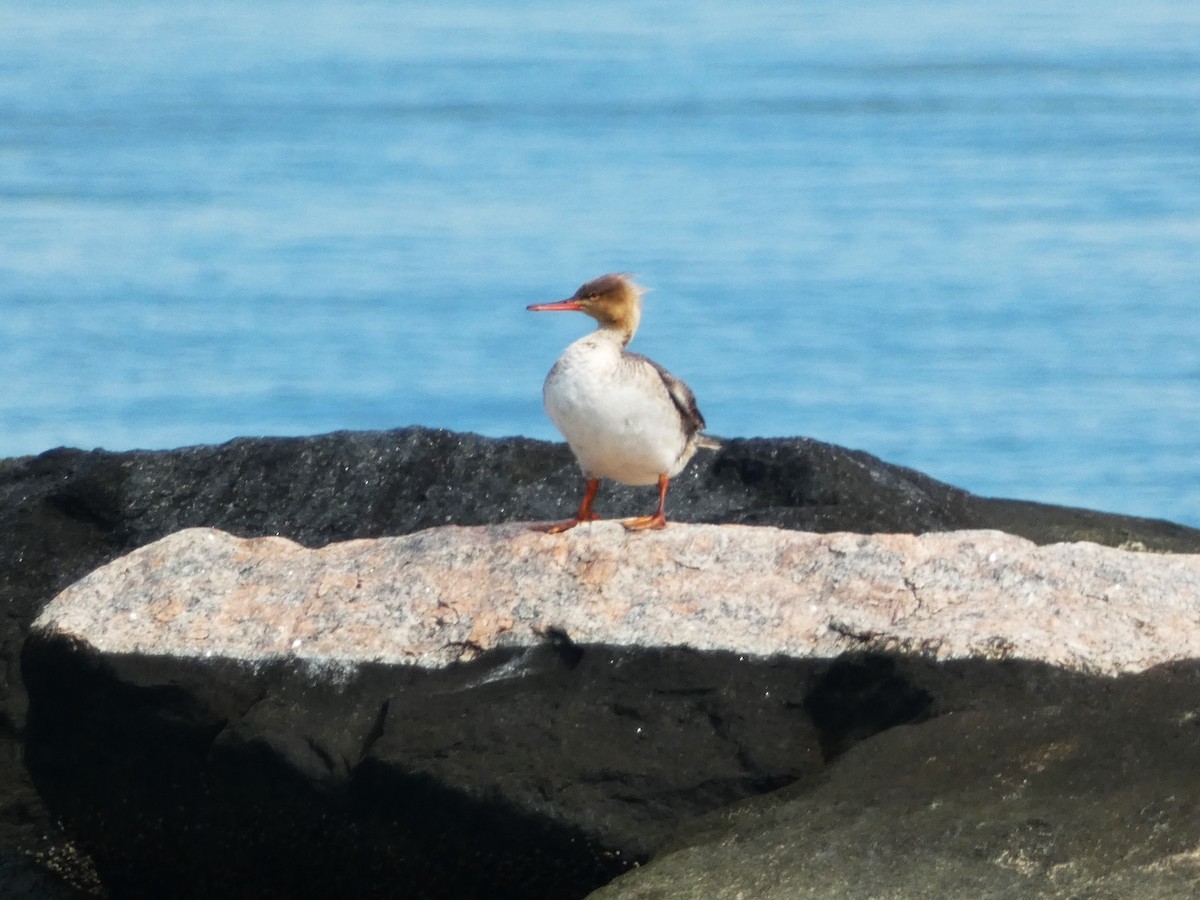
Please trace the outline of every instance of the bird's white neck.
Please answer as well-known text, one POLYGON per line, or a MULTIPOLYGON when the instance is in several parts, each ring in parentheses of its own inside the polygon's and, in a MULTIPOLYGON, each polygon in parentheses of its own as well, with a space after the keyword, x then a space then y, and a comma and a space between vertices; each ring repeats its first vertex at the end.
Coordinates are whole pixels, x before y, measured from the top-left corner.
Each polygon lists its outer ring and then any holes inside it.
POLYGON ((618 323, 608 324, 600 324, 591 336, 607 342, 611 342, 622 348, 628 345, 635 333, 638 325, 637 317, 633 316, 632 321, 628 319, 618 323))

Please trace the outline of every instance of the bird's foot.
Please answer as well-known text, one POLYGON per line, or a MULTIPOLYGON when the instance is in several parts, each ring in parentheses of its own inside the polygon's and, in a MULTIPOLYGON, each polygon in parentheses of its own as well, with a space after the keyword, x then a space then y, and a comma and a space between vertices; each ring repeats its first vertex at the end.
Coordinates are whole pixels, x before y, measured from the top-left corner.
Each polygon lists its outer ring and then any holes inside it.
POLYGON ((541 523, 531 526, 531 530, 551 534, 556 534, 564 532, 573 528, 580 523, 600 520, 600 516, 594 513, 589 513, 583 516, 578 516, 572 519, 557 523, 541 523))
POLYGON ((656 530, 663 529, 668 525, 665 516, 661 511, 652 515, 639 517, 622 521, 622 525, 629 531, 656 530))

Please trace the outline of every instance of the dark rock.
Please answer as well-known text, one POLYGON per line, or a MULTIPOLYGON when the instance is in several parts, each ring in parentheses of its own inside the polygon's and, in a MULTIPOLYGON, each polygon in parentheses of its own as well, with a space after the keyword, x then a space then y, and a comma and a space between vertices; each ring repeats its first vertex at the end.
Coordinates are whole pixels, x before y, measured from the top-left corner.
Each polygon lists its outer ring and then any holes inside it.
POLYGON ((1109 680, 1071 681, 1029 669, 1023 674, 1031 693, 1019 700, 1008 688, 989 692, 985 680, 996 675, 998 687, 1017 673, 1009 666, 949 665, 977 690, 961 708, 938 697, 932 715, 861 741, 817 778, 714 814, 676 838, 657 860, 593 894, 595 900, 719 900, 744 896, 762 900, 888 898, 1071 898, 1177 900, 1196 896, 1200 878, 1200 791, 1194 773, 1200 757, 1200 720, 1196 708, 1200 666, 1191 662, 1109 680))
MULTIPOLYGON (((99 895, 89 888, 99 889, 98 882, 85 888, 73 885, 54 876, 54 872, 61 869, 63 862, 62 856, 71 854, 71 846, 65 845, 50 853, 20 853, 0 849, 0 895, 6 900, 80 900, 99 895)), ((66 859, 66 864, 73 867, 88 869, 88 863, 75 858, 66 859)))
POLYGON ((26 757, 49 808, 68 822, 114 897, 284 897, 579 898, 648 856, 681 821, 814 774, 822 764, 818 735, 803 708, 819 667, 795 661, 748 662, 723 654, 585 646, 565 658, 552 641, 519 654, 499 652, 439 671, 382 665, 332 673, 286 663, 252 668, 224 662, 102 655, 79 643, 38 633, 27 644, 24 671, 33 696, 26 757))
POLYGON ((520 654, 498 652, 436 672, 378 666, 338 673, 284 663, 252 669, 230 663, 109 655, 39 632, 26 646, 26 676, 36 699, 29 722, 29 764, 51 807, 69 821, 114 897, 285 897, 580 898, 636 864, 645 866, 610 887, 616 897, 969 896, 1037 896, 1057 878, 1077 895, 1165 897, 1194 871, 1200 824, 1193 766, 1200 752, 1194 700, 1200 679, 1193 663, 1112 680, 1019 661, 941 663, 906 656, 848 655, 835 660, 756 660, 718 654, 578 645, 565 661, 554 641, 520 654), (759 802, 737 802, 787 785, 759 802))

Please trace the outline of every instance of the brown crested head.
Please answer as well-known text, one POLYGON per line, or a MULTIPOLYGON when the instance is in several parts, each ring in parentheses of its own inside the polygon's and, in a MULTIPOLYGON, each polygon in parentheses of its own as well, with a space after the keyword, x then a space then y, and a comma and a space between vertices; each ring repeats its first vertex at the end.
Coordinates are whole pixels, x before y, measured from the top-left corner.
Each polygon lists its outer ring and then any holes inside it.
POLYGON ((552 303, 530 305, 528 309, 536 311, 581 311, 595 319, 602 328, 616 330, 624 334, 626 343, 634 335, 640 322, 641 302, 644 289, 632 281, 631 276, 623 273, 608 273, 585 283, 569 299, 552 303))

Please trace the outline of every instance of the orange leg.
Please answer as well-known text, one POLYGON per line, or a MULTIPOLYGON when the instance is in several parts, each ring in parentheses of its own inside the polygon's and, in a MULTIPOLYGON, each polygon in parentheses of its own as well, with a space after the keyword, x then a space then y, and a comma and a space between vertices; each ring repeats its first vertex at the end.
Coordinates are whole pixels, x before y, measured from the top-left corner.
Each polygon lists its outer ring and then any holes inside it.
POLYGON ((626 529, 633 531, 661 529, 666 527, 667 523, 665 516, 665 503, 669 480, 668 475, 660 475, 658 480, 659 498, 658 508, 653 515, 634 518, 622 522, 626 529))
POLYGON ((556 534, 570 529, 583 522, 595 521, 601 518, 592 510, 592 505, 599 486, 599 479, 588 479, 583 498, 575 518, 559 523, 533 526, 533 530, 542 531, 549 534, 556 534))

